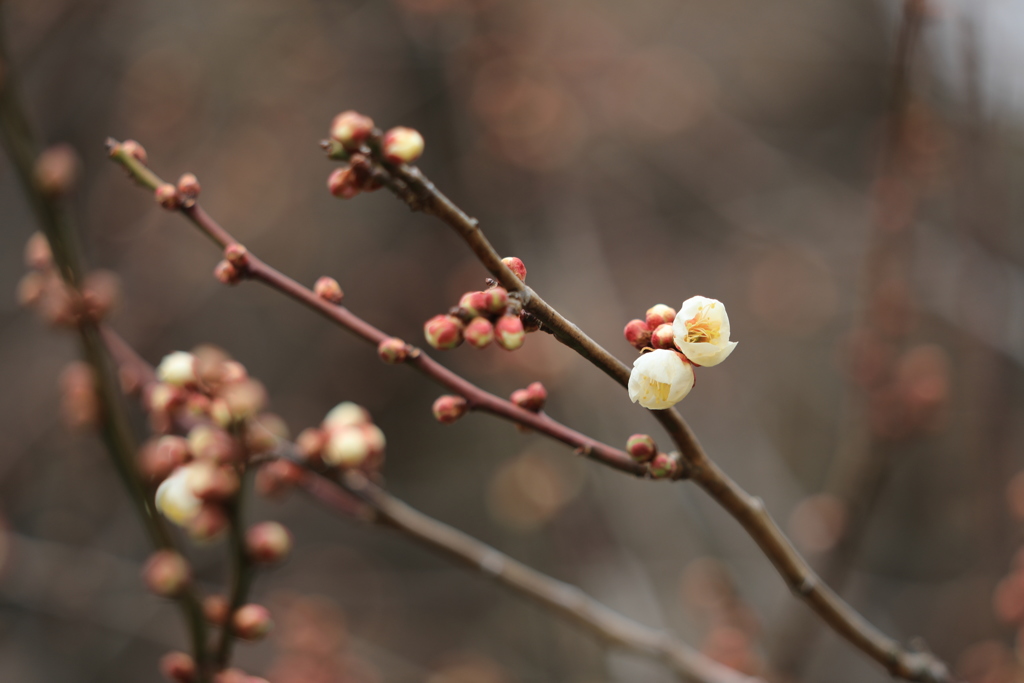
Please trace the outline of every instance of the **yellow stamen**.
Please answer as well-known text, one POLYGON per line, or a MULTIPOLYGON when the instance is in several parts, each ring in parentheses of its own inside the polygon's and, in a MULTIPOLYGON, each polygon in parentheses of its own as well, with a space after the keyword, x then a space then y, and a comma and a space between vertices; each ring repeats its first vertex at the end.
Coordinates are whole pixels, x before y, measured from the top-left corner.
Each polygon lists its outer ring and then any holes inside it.
POLYGON ((716 321, 710 320, 708 315, 710 307, 706 309, 702 307, 699 309, 694 317, 686 321, 687 332, 684 341, 688 343, 717 343, 721 335, 720 324, 716 321))

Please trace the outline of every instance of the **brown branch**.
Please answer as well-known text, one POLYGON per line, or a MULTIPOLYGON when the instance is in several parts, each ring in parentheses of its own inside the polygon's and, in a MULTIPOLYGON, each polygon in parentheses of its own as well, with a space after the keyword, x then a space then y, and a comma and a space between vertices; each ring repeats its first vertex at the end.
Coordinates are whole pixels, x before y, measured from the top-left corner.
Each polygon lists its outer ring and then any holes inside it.
MULTIPOLYGON (((651 411, 667 430, 681 452, 686 469, 684 475, 690 477, 738 521, 766 555, 795 594, 807 603, 833 630, 881 664, 893 675, 916 681, 949 681, 949 673, 944 663, 929 653, 911 652, 872 625, 821 581, 767 512, 762 501, 746 492, 708 457, 693 432, 675 409, 651 411)), ((478 221, 463 212, 414 166, 390 164, 377 153, 376 160, 392 179, 387 185, 412 208, 438 217, 458 233, 482 263, 504 287, 519 294, 525 305, 560 341, 573 349, 623 386, 628 383, 629 368, 554 309, 513 274, 479 228, 478 221)))
MULTIPOLYGON (((533 413, 482 389, 442 365, 415 347, 404 362, 451 391, 465 397, 471 408, 506 418, 571 446, 587 457, 619 470, 637 476, 648 476, 648 467, 633 460, 625 451, 614 448, 570 428, 544 414, 533 413)), ((367 322, 345 307, 329 302, 247 251, 241 272, 244 276, 263 283, 300 302, 375 346, 390 336, 367 322)), ((240 243, 197 204, 180 209, 201 231, 222 248, 240 243)), ((112 150, 112 158, 120 163, 143 185, 152 189, 164 182, 137 160, 123 152, 116 141, 107 141, 112 150)))

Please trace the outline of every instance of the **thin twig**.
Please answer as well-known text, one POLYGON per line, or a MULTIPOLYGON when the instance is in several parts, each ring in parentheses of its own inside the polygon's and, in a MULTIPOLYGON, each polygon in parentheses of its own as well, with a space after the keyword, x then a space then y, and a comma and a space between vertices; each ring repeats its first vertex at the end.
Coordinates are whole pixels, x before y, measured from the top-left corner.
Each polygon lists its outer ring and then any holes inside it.
MULTIPOLYGON (((64 205, 53 195, 42 192, 35 182, 33 171, 39 151, 31 126, 17 92, 16 78, 7 56, 3 16, 0 11, 0 64, 6 69, 0 83, 0 137, 46 237, 59 272, 66 285, 78 293, 84 278, 82 260, 73 223, 64 205)), ((121 396, 117 377, 95 321, 85 318, 78 323, 77 330, 82 354, 94 373, 100 405, 101 437, 153 547, 174 550, 174 544, 167 530, 156 515, 153 504, 142 483, 135 465, 136 445, 121 396)), ((197 662, 203 662, 206 656, 205 641, 206 627, 198 599, 193 591, 188 590, 178 599, 191 635, 193 653, 197 662)))
POLYGON ((254 577, 254 568, 247 554, 245 544, 245 530, 242 512, 244 508, 246 485, 243 471, 241 484, 238 493, 226 506, 229 525, 228 553, 232 560, 231 577, 231 588, 226 618, 220 634, 220 639, 214 652, 213 659, 216 671, 224 669, 230 661, 232 648, 236 636, 232 618, 246 600, 254 577))
MULTIPOLYGON (((709 458, 692 431, 675 409, 651 411, 668 432, 680 450, 687 468, 685 474, 691 478, 738 521, 766 555, 795 594, 806 602, 833 630, 881 664, 894 676, 916 681, 949 681, 949 673, 944 663, 929 653, 910 651, 872 625, 821 581, 767 512, 762 500, 747 493, 709 458)), ((436 216, 456 231, 482 263, 506 289, 520 293, 525 308, 535 315, 560 341, 573 349, 623 386, 628 384, 629 368, 554 309, 514 275, 480 229, 478 221, 463 212, 414 166, 391 164, 378 155, 377 162, 395 179, 387 185, 413 209, 436 216)))

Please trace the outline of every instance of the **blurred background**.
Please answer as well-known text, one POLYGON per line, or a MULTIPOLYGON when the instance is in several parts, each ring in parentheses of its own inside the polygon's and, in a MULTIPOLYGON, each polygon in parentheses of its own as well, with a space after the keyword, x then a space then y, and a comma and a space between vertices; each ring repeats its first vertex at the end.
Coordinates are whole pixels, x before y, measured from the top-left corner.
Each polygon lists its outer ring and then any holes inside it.
MULTIPOLYGON (((104 157, 103 138, 138 139, 161 176, 198 175, 206 208, 256 253, 307 285, 325 273, 340 280, 349 307, 382 329, 419 344, 422 323, 483 283, 486 273, 445 225, 410 210, 385 191, 342 202, 325 191, 331 165, 317 147, 335 113, 352 107, 384 126, 411 125, 427 138, 421 169, 481 224, 500 252, 524 259, 535 290, 627 363, 635 357, 620 330, 656 302, 675 306, 696 293, 725 301, 739 346, 727 364, 698 372, 697 388, 679 407, 711 455, 766 506, 836 589, 880 628, 906 643, 918 637, 969 681, 1019 681, 1017 628, 1024 611, 1024 561, 1016 560, 1024 517, 1024 234, 1024 79, 1024 6, 1011 0, 902 5, 895 0, 715 0, 393 0, 225 0, 214 3, 144 0, 2 0, 13 61, 42 141, 71 143, 83 160, 73 203, 90 264, 119 274, 124 298, 112 325, 150 361, 206 342, 224 347, 269 387, 272 408, 297 434, 342 399, 366 405, 388 437, 387 484, 392 493, 647 624, 667 628, 728 665, 780 681, 884 681, 888 675, 814 620, 733 520, 693 486, 634 481, 482 414, 442 427, 429 414, 439 389, 418 374, 381 365, 365 344, 258 284, 226 288, 210 275, 220 254, 182 219, 161 210, 104 157)), ((25 240, 37 227, 5 157, 0 162, 0 435, 0 681, 34 682, 159 681, 155 660, 187 642, 176 609, 146 592, 137 576, 148 547, 99 441, 63 426, 58 376, 77 353, 72 336, 47 329, 14 302, 25 240)), ((257 580, 254 596, 273 609, 278 627, 268 642, 238 648, 238 664, 277 683, 668 682, 673 676, 654 663, 607 650, 579 630, 398 535, 334 516, 299 494, 282 501, 256 500, 250 519, 280 519, 297 537, 291 561, 257 580)), ((550 415, 615 446, 647 430, 667 449, 667 439, 618 386, 546 335, 533 335, 519 352, 464 347, 434 356, 501 396, 538 379, 548 387, 550 415)), ((224 580, 223 545, 192 552, 202 582, 224 580)))

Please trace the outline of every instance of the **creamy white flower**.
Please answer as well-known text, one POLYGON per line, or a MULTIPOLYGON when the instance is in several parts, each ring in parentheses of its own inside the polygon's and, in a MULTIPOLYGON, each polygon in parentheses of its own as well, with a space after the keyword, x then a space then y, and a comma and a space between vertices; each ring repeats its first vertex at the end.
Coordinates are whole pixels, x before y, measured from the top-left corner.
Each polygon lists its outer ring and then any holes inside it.
POLYGON ((204 461, 195 461, 177 468, 158 488, 155 497, 156 508, 172 522, 180 526, 187 526, 199 513, 203 502, 195 493, 195 486, 208 476, 213 466, 209 463, 204 461))
POLYGON ((662 349, 643 354, 635 360, 628 384, 629 399, 648 409, 657 410, 669 408, 684 398, 692 389, 694 382, 694 374, 691 364, 675 351, 662 349))
POLYGON ((363 463, 373 452, 373 444, 362 426, 348 426, 331 432, 322 456, 324 461, 330 465, 345 467, 355 467, 363 463))
POLYGON ((340 429, 345 427, 369 423, 371 419, 369 412, 364 408, 353 402, 345 401, 337 405, 328 412, 323 421, 322 426, 329 430, 340 429))
POLYGON ((674 339, 676 345, 692 363, 707 367, 717 365, 730 355, 738 342, 729 342, 730 332, 730 324, 724 304, 717 300, 695 295, 683 303, 673 323, 674 339))
POLYGON ((158 378, 163 382, 177 386, 183 386, 196 382, 195 363, 195 357, 190 353, 182 351, 175 351, 162 359, 156 371, 158 378))

